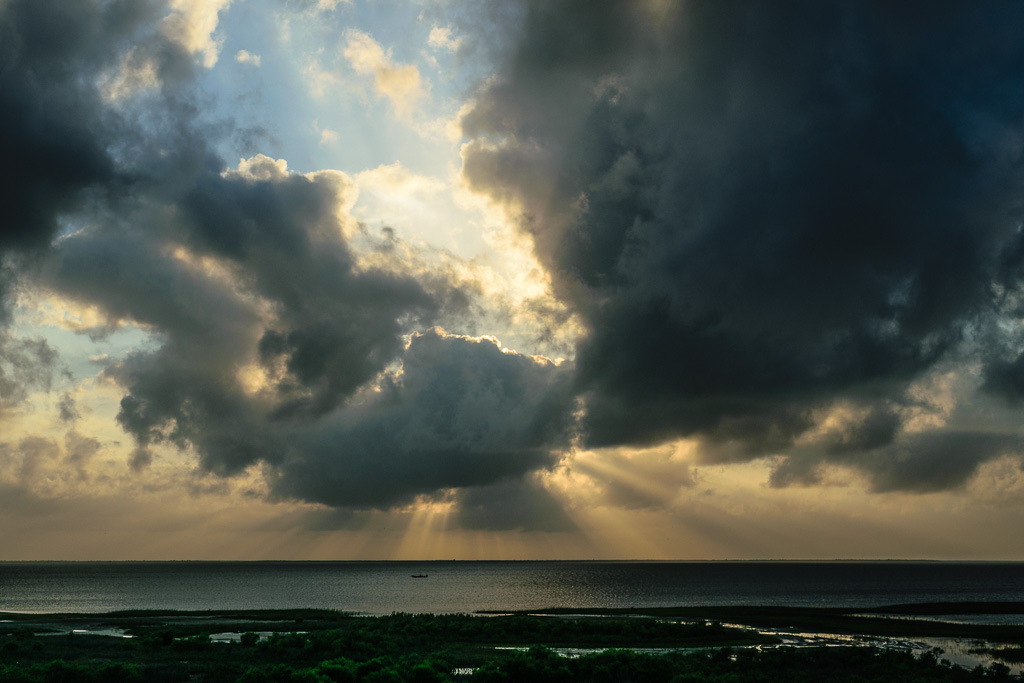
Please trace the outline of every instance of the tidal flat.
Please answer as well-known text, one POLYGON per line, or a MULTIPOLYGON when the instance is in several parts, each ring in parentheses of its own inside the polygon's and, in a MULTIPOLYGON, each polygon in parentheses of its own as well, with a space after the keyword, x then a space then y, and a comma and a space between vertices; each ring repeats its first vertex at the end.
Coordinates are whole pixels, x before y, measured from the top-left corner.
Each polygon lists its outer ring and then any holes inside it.
POLYGON ((331 610, 122 611, 99 614, 46 614, 0 613, 0 681, 154 681, 179 682, 344 681, 608 681, 755 681, 788 680, 883 681, 900 679, 930 681, 1024 680, 1020 656, 1024 648, 1024 603, 933 603, 846 611, 838 609, 725 606, 642 609, 553 609, 511 613, 367 616, 331 610), (963 623, 944 620, 953 616, 999 618, 1005 623, 963 623))

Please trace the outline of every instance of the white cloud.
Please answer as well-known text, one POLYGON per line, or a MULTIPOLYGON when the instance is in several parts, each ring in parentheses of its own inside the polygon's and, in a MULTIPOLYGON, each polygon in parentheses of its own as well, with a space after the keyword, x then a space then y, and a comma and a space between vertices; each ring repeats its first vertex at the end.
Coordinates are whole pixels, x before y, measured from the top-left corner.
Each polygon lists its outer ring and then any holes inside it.
POLYGON ((258 68, 261 64, 261 58, 259 55, 255 55, 243 49, 238 51, 235 56, 235 61, 241 64, 248 64, 258 68))
POLYGON ((277 181, 286 177, 289 173, 286 159, 274 159, 261 153, 247 159, 240 159, 237 168, 225 170, 221 175, 226 178, 233 178, 237 177, 252 181, 277 181))
POLYGON ((336 73, 324 68, 317 60, 311 59, 305 65, 302 70, 302 76, 310 90, 311 95, 316 98, 322 98, 329 89, 341 84, 341 80, 336 73))
POLYGON ((418 133, 425 138, 440 140, 446 140, 451 143, 457 143, 463 139, 462 124, 463 117, 472 109, 472 103, 464 103, 454 115, 417 122, 415 126, 418 133))
POLYGON ((340 4, 351 4, 352 0, 318 0, 315 6, 315 9, 322 12, 335 10, 340 4))
POLYGON ((321 128, 319 124, 319 120, 313 120, 312 129, 319 137, 319 143, 322 145, 335 144, 340 138, 340 134, 335 130, 328 127, 321 128))
POLYGON ((415 196, 429 196, 445 190, 446 185, 442 180, 432 177, 416 174, 410 171, 399 162, 387 165, 383 165, 356 174, 355 181, 360 188, 385 196, 411 198, 415 196))
POLYGON ((346 34, 347 41, 343 51, 344 56, 358 74, 373 77, 375 91, 378 97, 388 98, 399 115, 404 117, 410 115, 418 102, 426 93, 426 87, 415 65, 397 63, 393 60, 390 49, 386 51, 369 34, 356 30, 349 30, 346 34))
POLYGON ((201 55, 201 63, 209 69, 216 64, 223 39, 214 35, 217 29, 219 12, 227 8, 234 0, 171 0, 171 14, 164 18, 161 28, 166 36, 179 44, 194 55, 201 55))
POLYGON ((339 137, 338 132, 328 128, 320 130, 320 144, 332 144, 338 141, 339 137))
POLYGON ((455 37, 449 27, 444 27, 434 26, 431 31, 428 37, 428 43, 430 47, 436 50, 445 50, 453 52, 458 49, 462 41, 461 37, 455 37))

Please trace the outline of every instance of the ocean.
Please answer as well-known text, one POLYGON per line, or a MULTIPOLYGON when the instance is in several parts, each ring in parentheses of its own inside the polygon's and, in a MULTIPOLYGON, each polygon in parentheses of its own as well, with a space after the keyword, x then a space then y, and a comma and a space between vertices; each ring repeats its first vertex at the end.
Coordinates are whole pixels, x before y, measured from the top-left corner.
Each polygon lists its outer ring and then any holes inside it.
POLYGON ((781 605, 823 607, 869 607, 895 604, 948 601, 1024 601, 1024 562, 766 562, 449 561, 434 562, 0 562, 0 612, 99 612, 130 609, 170 609, 181 610, 324 608, 368 614, 413 613, 469 613, 484 610, 527 610, 553 607, 608 608, 704 605, 781 605))

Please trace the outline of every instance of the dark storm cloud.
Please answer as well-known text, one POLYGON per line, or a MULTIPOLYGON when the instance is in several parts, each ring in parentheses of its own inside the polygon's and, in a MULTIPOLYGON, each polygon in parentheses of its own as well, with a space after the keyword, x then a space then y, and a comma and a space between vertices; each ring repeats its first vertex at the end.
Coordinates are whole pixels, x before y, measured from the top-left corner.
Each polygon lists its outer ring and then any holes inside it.
MULTIPOLYGON (((156 333, 163 344, 154 350, 140 350, 106 371, 127 389, 118 420, 139 444, 130 464, 137 469, 151 461, 150 445, 162 442, 195 446, 210 469, 229 473, 271 453, 274 439, 259 425, 265 411, 250 402, 229 375, 255 346, 259 315, 230 286, 173 257, 175 242, 187 235, 176 218, 199 183, 216 183, 223 165, 209 151, 211 129, 203 126, 192 81, 197 72, 192 57, 162 34, 159 21, 167 12, 166 3, 134 1, 58 3, 11 1, 0 6, 2 68, 0 72, 0 149, 6 158, 0 188, 8 210, 2 222, 0 249, 35 252, 44 262, 42 282, 70 298, 101 308, 113 322, 127 319, 156 333), (152 70, 159 83, 131 82, 132 74, 152 70), (52 244, 64 219, 76 233, 52 244), (103 89, 127 77, 115 99, 103 89), (140 88, 148 94, 135 101, 140 88)), ((5 345, 4 401, 11 401, 44 382, 37 371, 41 355, 21 346, 5 345)), ((73 420, 74 404, 60 404, 62 417, 73 420)))
POLYGON ((117 30, 132 22, 119 15, 145 7, 137 2, 133 10, 123 2, 105 12, 103 3, 11 0, 0 6, 0 109, 3 113, 3 123, 0 127, 0 199, 5 207, 0 232, 0 248, 45 246, 57 229, 57 215, 73 207, 85 189, 110 183, 115 177, 114 164, 106 151, 103 136, 111 124, 105 117, 95 85, 81 79, 82 74, 94 74, 114 57, 113 42, 126 37, 117 30))
POLYGON ((1008 401, 1011 405, 1019 407, 1024 397, 1024 354, 1015 355, 1016 350, 1019 346, 1017 337, 1013 337, 1002 344, 998 345, 985 366, 983 376, 985 390, 1008 401), (1008 352, 1006 347, 1013 347, 1008 352))
MULTIPOLYGON (((554 278, 556 294, 576 309, 589 331, 577 347, 577 388, 587 400, 583 442, 591 446, 655 443, 686 434, 705 437, 709 453, 734 460, 785 453, 816 423, 812 410, 838 400, 900 404, 909 383, 1006 310, 992 292, 1020 286, 1010 275, 1018 268, 1024 109, 1024 5, 931 3, 926 8, 879 2, 714 3, 528 2, 519 43, 462 123, 472 140, 464 149, 464 173, 471 186, 521 210, 519 226, 534 239, 535 253, 554 278)), ((850 459, 872 472, 879 488, 930 489, 959 485, 986 459, 999 453, 982 435, 954 434, 956 452, 932 445, 884 451, 901 430, 892 412, 876 418, 837 450, 886 456, 850 459)), ((990 389, 1014 396, 1022 374, 994 365, 989 368, 990 389)))
POLYGON ((901 491, 928 492, 957 487, 973 474, 981 463, 1006 454, 1020 453, 1022 445, 1020 437, 969 431, 948 430, 941 434, 929 433, 908 435, 874 457, 874 462, 867 468, 874 489, 878 491, 901 491))
MULTIPOLYGON (((150 332, 153 340, 104 368, 102 376, 125 389, 116 421, 136 441, 129 465, 136 472, 151 465, 159 444, 194 450, 204 470, 229 477, 256 463, 266 464, 273 495, 350 508, 385 507, 461 486, 487 485, 552 465, 558 450, 566 447, 571 403, 567 371, 549 362, 502 351, 498 344, 430 331, 409 337, 409 333, 466 316, 473 294, 441 269, 429 272, 407 261, 393 236, 378 240, 364 231, 357 235, 363 251, 376 249, 370 265, 363 262, 348 238, 363 229, 341 214, 354 190, 346 176, 332 172, 303 175, 287 172, 280 162, 258 155, 231 170, 213 151, 232 126, 206 122, 190 56, 167 41, 157 28, 162 12, 143 4, 96 3, 76 40, 65 38, 58 77, 42 78, 55 89, 67 80, 65 109, 81 112, 64 126, 47 123, 49 144, 72 155, 87 170, 63 179, 57 155, 34 154, 40 173, 22 179, 16 194, 31 186, 47 192, 18 225, 44 250, 37 282, 72 300, 99 308, 108 320, 94 337, 129 322, 150 332), (122 77, 127 95, 104 99, 99 91, 122 77), (55 240, 61 218, 69 218, 76 230, 55 240), (151 68, 158 84, 131 81, 151 68), (136 12, 115 27, 114 18, 134 8, 136 12)), ((60 24, 57 6, 17 3, 5 15, 13 31, 25 23, 60 24)), ((99 444, 75 432, 68 462, 80 472, 99 444)), ((35 78, 27 56, 12 67, 26 83, 35 78)), ((77 418, 73 401, 58 404, 66 423, 77 418)), ((10 95, 19 108, 32 104, 24 93, 10 95)), ((31 386, 31 378, 18 376, 19 386, 31 386)))
POLYGON ((88 77, 112 62, 117 46, 152 8, 145 2, 75 2, 10 0, 0 4, 0 203, 4 209, 0 221, 0 412, 20 402, 32 390, 48 388, 57 352, 39 340, 15 340, 4 331, 10 322, 10 305, 20 272, 37 253, 46 248, 58 230, 58 217, 87 201, 89 193, 111 189, 120 182, 106 146, 117 121, 105 115, 95 86, 88 77))
POLYGON ((82 0, 70 4, 59 0, 9 0, 0 5, 0 111, 3 115, 0 127, 0 194, 6 211, 0 224, 0 250, 34 250, 47 247, 59 230, 61 219, 130 191, 139 180, 140 168, 130 166, 133 148, 146 138, 139 127, 143 112, 128 107, 115 109, 104 96, 104 85, 117 80, 122 68, 152 67, 166 87, 189 80, 193 69, 191 58, 158 30, 160 17, 168 10, 165 3, 154 0, 82 0))
POLYGON ((205 468, 230 475, 258 460, 277 462, 283 449, 281 430, 292 429, 287 420, 321 416, 392 362, 402 350, 400 318, 431 316, 439 304, 413 279, 370 270, 358 271, 333 217, 340 189, 330 175, 314 180, 280 173, 275 177, 203 174, 181 203, 185 210, 161 232, 184 240, 199 254, 213 254, 239 267, 234 287, 196 263, 171 255, 173 246, 129 231, 97 231, 65 240, 55 259, 49 281, 69 296, 100 303, 109 315, 138 322, 165 336, 163 345, 153 351, 138 351, 105 373, 127 389, 117 420, 141 446, 134 461, 141 467, 148 463, 147 447, 162 442, 195 447, 205 468), (276 381, 259 395, 247 395, 234 373, 239 365, 261 364, 276 381), (275 312, 268 324, 258 309, 269 305, 275 312))
POLYGON ((256 294, 278 304, 278 324, 262 334, 258 347, 262 362, 285 364, 297 395, 280 407, 281 414, 298 411, 323 414, 376 375, 401 352, 404 317, 423 324, 435 318, 441 303, 411 276, 357 268, 350 246, 339 235, 340 230, 335 213, 341 189, 324 175, 312 180, 300 175, 280 176, 268 159, 252 168, 255 178, 213 176, 204 180, 185 200, 198 246, 244 266, 256 294))
POLYGON ((166 345, 156 352, 131 356, 106 375, 118 380, 128 393, 121 401, 117 421, 125 431, 134 437, 138 446, 131 460, 133 469, 141 469, 151 464, 152 456, 148 449, 153 444, 170 443, 180 448, 195 447, 204 468, 222 474, 236 473, 259 459, 274 460, 280 445, 267 423, 260 404, 247 397, 235 380, 215 366, 195 364, 193 356, 177 345, 166 345))
MULTIPOLYGON (((5 213, 0 218, 0 326, 10 325, 10 302, 26 273, 33 273, 59 236, 79 228, 84 222, 117 220, 110 208, 122 206, 138 189, 142 157, 134 147, 147 139, 137 110, 111 107, 102 90, 126 63, 145 61, 164 77, 165 83, 184 78, 191 58, 161 35, 157 21, 167 8, 164 3, 148 0, 85 0, 69 3, 52 0, 8 0, 0 4, 0 194, 5 213)), ((1 372, 5 405, 20 399, 30 390, 50 385, 38 377, 40 367, 52 367, 57 352, 50 350, 51 360, 41 364, 39 354, 26 354, 26 345, 47 346, 39 340, 7 339, 0 334, 0 351, 8 362, 21 366, 1 372), (18 375, 36 377, 17 387, 12 385, 18 375)))
POLYGON ((486 485, 554 464, 554 449, 568 446, 566 435, 572 406, 564 370, 547 361, 504 351, 492 340, 450 336, 435 330, 413 336, 402 358, 402 372, 358 402, 332 416, 322 426, 294 434, 272 489, 280 494, 340 506, 385 506, 404 502, 439 489, 486 485))
POLYGON ((811 485, 821 483, 821 466, 827 463, 845 464, 864 473, 874 491, 904 491, 924 493, 957 487, 967 480, 982 463, 1003 455, 1019 454, 1023 445, 1020 437, 964 430, 945 430, 940 433, 917 433, 891 437, 889 441, 855 451, 816 451, 812 449, 798 449, 781 462, 773 472, 770 481, 772 486, 811 485))
MULTIPOLYGON (((155 332, 160 346, 136 351, 103 373, 126 389, 117 420, 138 444, 130 464, 136 471, 150 465, 156 443, 196 449, 203 469, 230 476, 259 461, 267 464, 273 495, 344 507, 385 507, 451 487, 484 484, 551 465, 554 450, 565 446, 571 403, 566 372, 552 363, 502 351, 497 344, 430 331, 405 340, 408 331, 461 312, 469 299, 437 272, 414 278, 398 260, 385 269, 360 264, 344 236, 336 214, 349 187, 341 174, 321 173, 310 177, 287 173, 273 160, 258 156, 231 172, 218 167, 201 172, 179 201, 161 209, 139 208, 131 217, 144 219, 153 231, 145 235, 124 227, 88 230, 62 241, 49 262, 44 280, 70 297, 100 305, 108 316, 138 323, 155 332), (262 385, 246 388, 236 373, 241 365, 260 369, 262 385), (203 257, 214 257, 222 270, 212 272, 203 257), (373 380, 386 370, 379 392, 371 388, 373 380), (186 244, 190 255, 184 256, 175 244, 186 244)), ((386 260, 399 251, 381 242, 377 256, 386 260)))
POLYGON ((245 360, 245 350, 253 345, 260 326, 256 312, 224 284, 168 255, 166 246, 136 233, 99 232, 80 235, 63 241, 52 260, 48 283, 75 299, 100 305, 110 317, 137 322, 165 337, 162 345, 152 350, 139 350, 104 371, 129 392, 122 400, 118 422, 140 445, 132 464, 139 467, 150 462, 146 448, 155 443, 169 442, 182 447, 193 443, 205 460, 210 452, 218 455, 209 462, 211 469, 230 472, 246 466, 272 446, 259 424, 259 408, 251 406, 229 371, 234 363, 245 360))

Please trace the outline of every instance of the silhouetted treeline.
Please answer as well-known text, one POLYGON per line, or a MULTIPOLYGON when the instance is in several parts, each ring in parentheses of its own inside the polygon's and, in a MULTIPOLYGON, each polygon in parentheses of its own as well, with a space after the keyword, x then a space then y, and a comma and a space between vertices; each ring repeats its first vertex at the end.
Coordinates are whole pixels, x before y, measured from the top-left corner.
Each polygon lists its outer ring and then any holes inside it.
MULTIPOLYGON (((273 664, 251 667, 239 677, 223 678, 215 673, 199 676, 199 680, 230 680, 239 683, 445 683, 464 680, 470 683, 772 683, 783 680, 792 683, 818 683, 825 680, 840 683, 956 683, 1014 681, 1007 668, 1000 665, 969 670, 938 663, 934 656, 915 657, 909 653, 862 648, 775 649, 763 651, 722 649, 711 653, 642 654, 627 650, 610 650, 573 659, 562 657, 548 649, 537 647, 489 663, 472 673, 455 675, 452 661, 442 654, 426 657, 377 657, 363 661, 335 658, 307 667, 273 664)), ((6 683, 128 683, 171 679, 147 674, 141 666, 132 664, 67 664, 59 660, 45 664, 0 666, 0 679, 6 683)), ((196 674, 180 680, 196 680, 196 674)))

